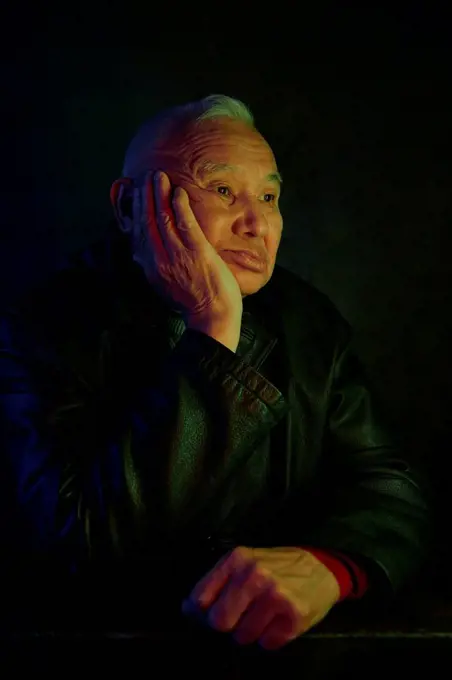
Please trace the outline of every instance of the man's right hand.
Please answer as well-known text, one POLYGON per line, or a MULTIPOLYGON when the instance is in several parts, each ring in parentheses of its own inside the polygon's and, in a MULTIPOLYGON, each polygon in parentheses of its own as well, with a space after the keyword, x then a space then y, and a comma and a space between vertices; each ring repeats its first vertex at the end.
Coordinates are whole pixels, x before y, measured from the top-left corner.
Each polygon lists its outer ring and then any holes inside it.
POLYGON ((151 285, 181 313, 188 327, 205 332, 218 340, 235 351, 239 337, 243 306, 240 288, 232 273, 206 238, 192 211, 187 192, 180 187, 176 187, 171 199, 171 185, 167 174, 161 173, 148 173, 143 186, 134 189, 134 217, 138 214, 144 242, 144 250, 135 259, 140 262, 151 285))

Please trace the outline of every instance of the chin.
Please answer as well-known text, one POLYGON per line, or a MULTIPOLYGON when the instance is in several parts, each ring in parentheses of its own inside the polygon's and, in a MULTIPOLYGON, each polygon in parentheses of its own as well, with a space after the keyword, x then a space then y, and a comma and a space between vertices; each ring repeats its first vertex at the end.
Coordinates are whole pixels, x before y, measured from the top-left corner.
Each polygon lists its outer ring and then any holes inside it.
POLYGON ((269 281, 268 276, 263 274, 259 274, 252 272, 240 272, 240 275, 234 270, 234 275, 239 285, 240 290, 242 294, 242 298, 256 293, 269 281))

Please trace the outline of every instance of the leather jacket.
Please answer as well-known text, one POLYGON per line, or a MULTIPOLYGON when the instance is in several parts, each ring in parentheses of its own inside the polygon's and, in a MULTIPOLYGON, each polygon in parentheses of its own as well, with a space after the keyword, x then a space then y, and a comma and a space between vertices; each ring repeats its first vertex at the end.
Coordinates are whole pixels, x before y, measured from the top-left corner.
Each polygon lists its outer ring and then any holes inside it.
POLYGON ((353 349, 351 327, 325 295, 278 264, 269 283, 256 294, 245 298, 240 343, 235 354, 205 334, 185 329, 184 321, 154 293, 120 236, 106 239, 85 251, 2 315, 0 331, 1 392, 0 420, 4 515, 10 518, 2 531, 9 549, 38 562, 41 556, 73 572, 98 564, 129 561, 135 564, 187 545, 187 559, 206 545, 219 554, 234 546, 308 545, 339 550, 367 566, 375 599, 392 596, 416 574, 429 552, 430 504, 424 480, 407 459, 353 349))

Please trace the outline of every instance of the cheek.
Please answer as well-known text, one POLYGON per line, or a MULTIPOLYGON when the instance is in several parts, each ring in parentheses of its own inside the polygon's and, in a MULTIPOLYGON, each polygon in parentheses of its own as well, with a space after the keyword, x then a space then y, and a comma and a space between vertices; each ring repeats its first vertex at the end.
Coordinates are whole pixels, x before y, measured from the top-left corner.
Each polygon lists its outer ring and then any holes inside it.
POLYGON ((191 207, 196 219, 200 226, 203 232, 212 244, 221 239, 222 227, 227 217, 227 213, 215 199, 207 198, 191 202, 191 207))
POLYGON ((278 251, 282 236, 282 226, 280 222, 276 223, 278 224, 273 224, 269 234, 268 247, 269 252, 274 258, 277 252, 278 251))

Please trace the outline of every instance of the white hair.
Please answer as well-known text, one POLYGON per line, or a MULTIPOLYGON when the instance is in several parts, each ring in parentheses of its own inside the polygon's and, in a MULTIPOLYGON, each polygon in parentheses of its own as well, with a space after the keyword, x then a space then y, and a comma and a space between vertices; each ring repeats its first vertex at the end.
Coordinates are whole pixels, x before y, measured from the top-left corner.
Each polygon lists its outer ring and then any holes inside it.
POLYGON ((196 122, 204 120, 225 117, 242 121, 251 127, 255 127, 254 117, 250 109, 246 104, 239 100, 225 95, 217 94, 212 94, 196 102, 191 103, 185 106, 192 107, 193 119, 196 122))
POLYGON ((128 146, 125 156, 122 175, 132 177, 146 170, 150 147, 164 147, 165 143, 169 138, 188 124, 224 117, 241 121, 250 127, 256 129, 253 115, 249 107, 242 101, 222 94, 213 94, 196 101, 167 109, 141 125, 138 131, 128 146))

